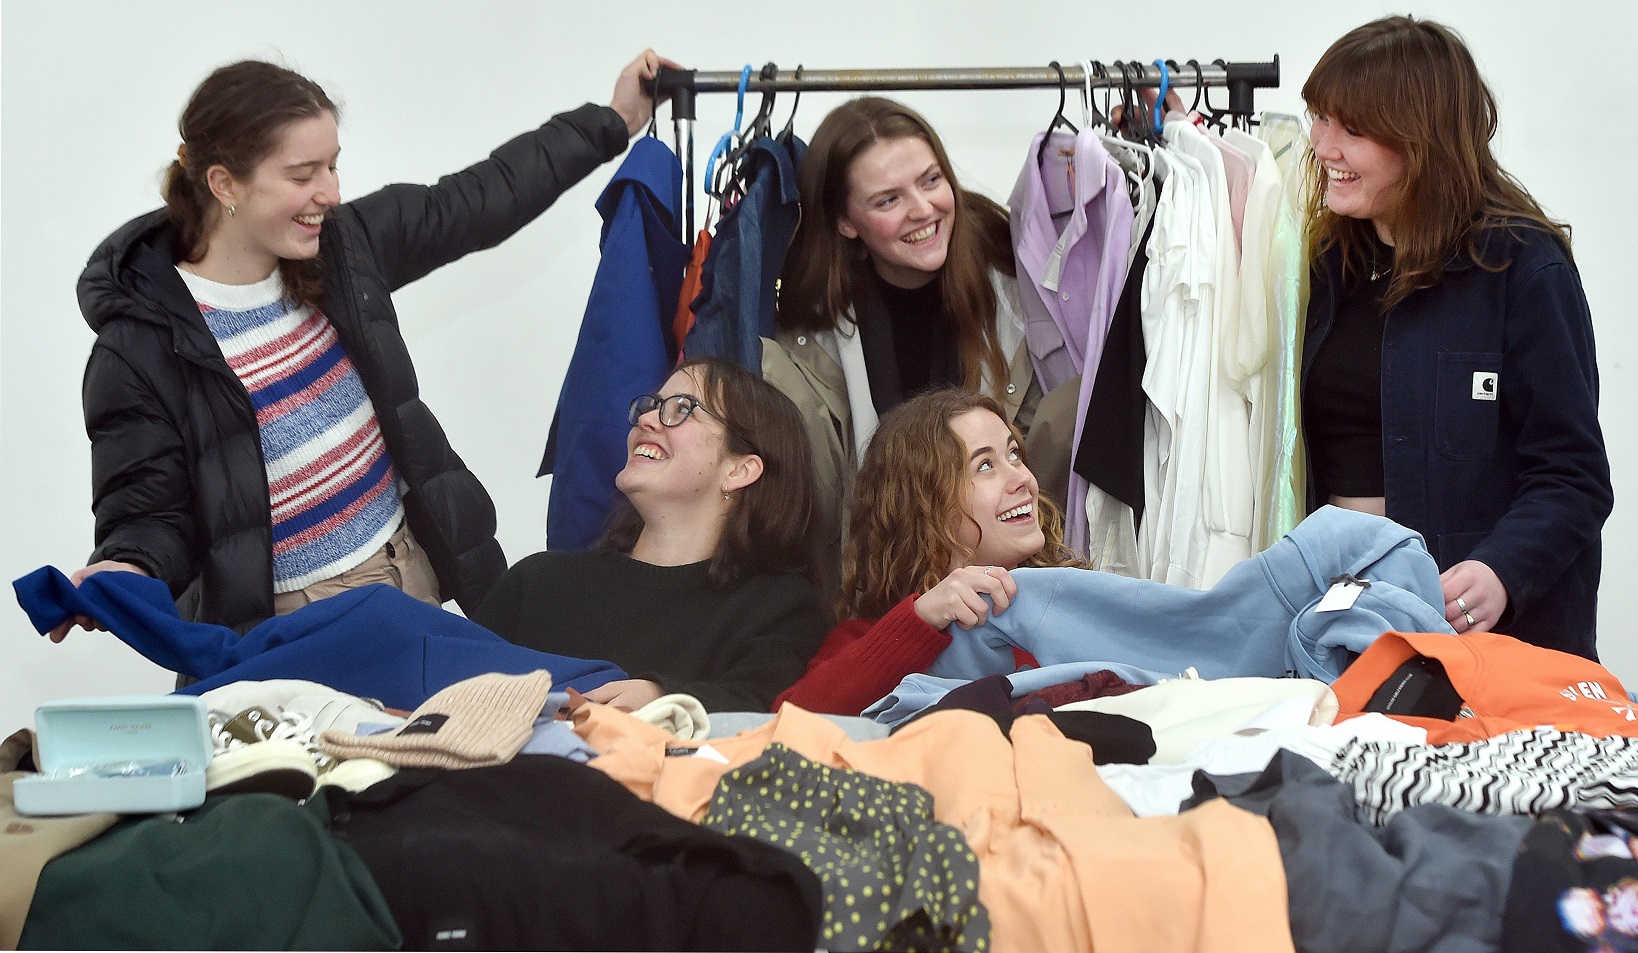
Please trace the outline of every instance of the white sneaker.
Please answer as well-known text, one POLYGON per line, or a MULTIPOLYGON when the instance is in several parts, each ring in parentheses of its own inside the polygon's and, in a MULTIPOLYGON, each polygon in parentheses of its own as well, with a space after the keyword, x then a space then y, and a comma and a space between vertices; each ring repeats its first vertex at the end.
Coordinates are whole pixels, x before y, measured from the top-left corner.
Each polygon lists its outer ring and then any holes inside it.
POLYGON ((351 695, 312 681, 292 679, 274 679, 257 681, 238 681, 200 694, 210 710, 234 713, 257 707, 271 713, 301 712, 311 716, 315 736, 330 728, 355 734, 360 723, 388 723, 402 720, 388 713, 379 701, 351 695))
POLYGON ((338 761, 317 776, 317 787, 336 786, 353 793, 359 793, 371 786, 396 774, 398 769, 378 759, 363 757, 338 761))

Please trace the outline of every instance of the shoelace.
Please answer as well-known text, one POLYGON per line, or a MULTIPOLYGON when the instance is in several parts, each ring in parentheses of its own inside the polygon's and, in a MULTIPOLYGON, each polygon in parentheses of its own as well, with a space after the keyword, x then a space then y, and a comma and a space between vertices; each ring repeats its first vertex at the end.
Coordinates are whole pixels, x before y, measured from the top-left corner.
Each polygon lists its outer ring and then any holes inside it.
POLYGON ((273 740, 289 740, 300 744, 322 772, 336 763, 336 759, 319 749, 311 715, 280 710, 276 714, 258 706, 231 715, 220 711, 210 711, 209 718, 215 749, 218 754, 262 741, 273 740), (234 731, 231 726, 236 721, 257 737, 249 740, 234 731))

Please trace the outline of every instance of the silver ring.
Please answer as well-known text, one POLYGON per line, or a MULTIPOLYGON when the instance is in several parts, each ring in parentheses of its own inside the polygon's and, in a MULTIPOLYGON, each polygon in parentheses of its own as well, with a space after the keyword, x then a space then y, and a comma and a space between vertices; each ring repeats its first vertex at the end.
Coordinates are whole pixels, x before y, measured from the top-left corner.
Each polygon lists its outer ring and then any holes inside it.
POLYGON ((1457 596, 1456 603, 1458 609, 1464 613, 1468 613, 1468 607, 1463 597, 1457 596))
POLYGON ((1463 614, 1466 622, 1466 628, 1471 629, 1474 625, 1476 620, 1474 618, 1471 613, 1464 610, 1463 614))
POLYGON ((992 572, 995 567, 991 566, 985 568, 983 572, 987 576, 992 576, 992 572))

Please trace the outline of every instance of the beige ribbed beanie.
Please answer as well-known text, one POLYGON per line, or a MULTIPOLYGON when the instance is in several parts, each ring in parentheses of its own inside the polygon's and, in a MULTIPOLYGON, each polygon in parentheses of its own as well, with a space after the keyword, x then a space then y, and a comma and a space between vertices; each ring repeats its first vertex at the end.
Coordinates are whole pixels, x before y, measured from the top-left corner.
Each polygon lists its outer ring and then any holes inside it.
POLYGON ((471 768, 503 764, 511 760, 531 738, 535 719, 542 713, 552 682, 549 672, 541 670, 525 675, 484 674, 445 687, 416 709, 402 727, 377 735, 355 735, 327 729, 318 743, 324 752, 342 758, 370 757, 401 767, 471 768))

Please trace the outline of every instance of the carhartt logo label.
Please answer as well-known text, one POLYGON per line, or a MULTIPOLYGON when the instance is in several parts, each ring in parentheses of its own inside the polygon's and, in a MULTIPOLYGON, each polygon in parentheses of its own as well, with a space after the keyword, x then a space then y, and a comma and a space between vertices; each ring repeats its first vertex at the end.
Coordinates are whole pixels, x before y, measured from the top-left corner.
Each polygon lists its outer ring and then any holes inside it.
POLYGON ((1472 399, 1494 401, 1498 399, 1497 393, 1498 391, 1499 375, 1495 372, 1480 371, 1473 374, 1472 385, 1472 399))
POLYGON ((418 717, 398 730, 397 734, 401 736, 406 735, 438 732, 448 720, 450 716, 446 714, 426 714, 418 717))

